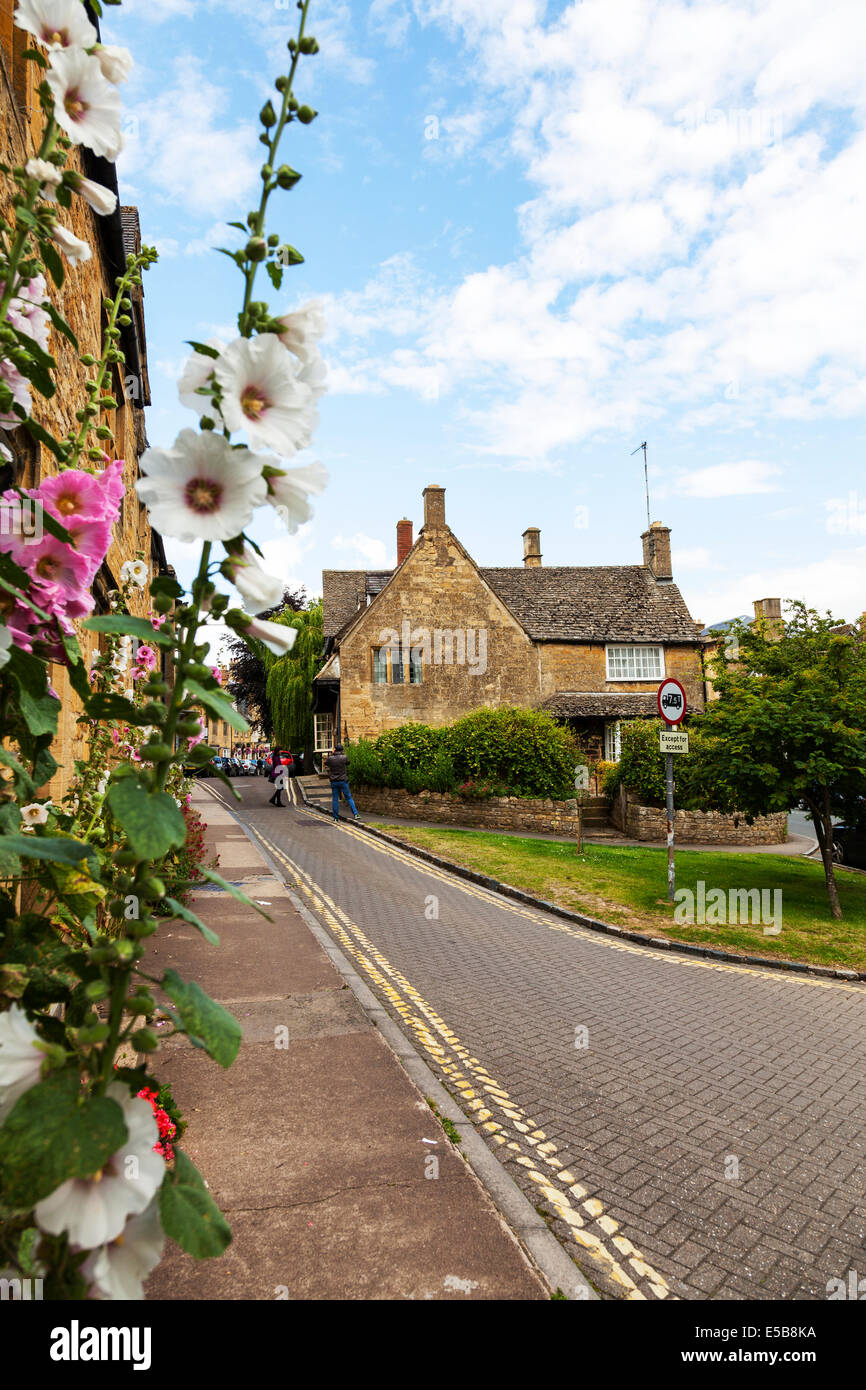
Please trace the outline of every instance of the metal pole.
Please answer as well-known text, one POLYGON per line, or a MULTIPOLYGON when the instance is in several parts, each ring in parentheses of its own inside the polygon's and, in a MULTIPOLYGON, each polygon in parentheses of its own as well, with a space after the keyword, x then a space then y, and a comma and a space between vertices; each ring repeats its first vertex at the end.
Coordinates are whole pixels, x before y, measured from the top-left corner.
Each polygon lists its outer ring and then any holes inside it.
MULTIPOLYGON (((668 900, 673 902, 675 895, 674 823, 674 789, 673 766, 673 754, 669 752, 666 755, 666 804, 667 828, 668 882, 668 900)), ((675 726, 666 721, 666 726, 668 731, 672 730, 675 726)))

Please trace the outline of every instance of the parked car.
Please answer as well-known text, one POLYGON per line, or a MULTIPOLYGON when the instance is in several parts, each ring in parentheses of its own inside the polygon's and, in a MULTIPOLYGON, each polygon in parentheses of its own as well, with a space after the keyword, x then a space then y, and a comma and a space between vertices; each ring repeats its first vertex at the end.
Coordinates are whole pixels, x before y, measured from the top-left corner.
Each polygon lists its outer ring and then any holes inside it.
POLYGON ((833 826, 833 856, 837 863, 866 870, 866 826, 854 826, 838 824, 833 826))

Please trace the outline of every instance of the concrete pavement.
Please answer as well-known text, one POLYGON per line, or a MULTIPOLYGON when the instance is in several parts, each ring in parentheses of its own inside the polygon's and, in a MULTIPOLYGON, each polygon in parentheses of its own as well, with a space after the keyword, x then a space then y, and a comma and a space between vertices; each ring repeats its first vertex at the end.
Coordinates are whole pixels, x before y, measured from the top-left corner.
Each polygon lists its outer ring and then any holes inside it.
MULTIPOLYGON (((220 935, 220 947, 209 946, 193 928, 175 921, 152 938, 148 969, 174 968, 185 978, 195 979, 239 1019, 245 1033, 239 1056, 227 1072, 181 1037, 167 1040, 159 1056, 159 1076, 169 1083, 189 1126, 182 1145, 198 1165, 233 1230, 234 1240, 221 1258, 198 1263, 172 1244, 146 1287, 148 1299, 473 1299, 547 1299, 552 1292, 513 1237, 455 1145, 292 903, 283 887, 227 809, 197 785, 193 795, 209 825, 208 848, 219 852, 221 874, 266 907, 271 923, 221 890, 202 889, 191 906, 220 935)), ((244 784, 250 798, 265 803, 270 787, 254 780, 244 784)), ((275 822, 288 813, 264 806, 275 822)))

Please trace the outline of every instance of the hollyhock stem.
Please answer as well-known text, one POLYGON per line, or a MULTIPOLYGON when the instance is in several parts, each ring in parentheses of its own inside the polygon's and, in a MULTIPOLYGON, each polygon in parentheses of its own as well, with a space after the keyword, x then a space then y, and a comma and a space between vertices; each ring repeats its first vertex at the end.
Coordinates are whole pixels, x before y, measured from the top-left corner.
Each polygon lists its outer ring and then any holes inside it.
MULTIPOLYGON (((292 99, 292 91, 294 79, 301 54, 300 43, 303 38, 310 0, 303 0, 297 42, 283 93, 280 113, 268 150, 267 163, 274 165, 277 151, 285 127, 291 119, 289 104, 292 99)), ((246 288, 241 318, 241 336, 251 337, 250 325, 245 322, 251 301, 253 288, 259 263, 253 261, 245 272, 246 288)), ((258 214, 257 224, 260 234, 265 222, 265 213, 272 189, 267 180, 263 185, 258 214)))
MULTIPOLYGON (((198 573, 192 587, 194 610, 183 638, 179 658, 180 672, 173 691, 164 728, 164 742, 173 749, 178 720, 185 695, 184 665, 192 660, 196 643, 202 591, 207 581, 212 543, 205 542, 202 549, 198 573)), ((164 788, 170 765, 166 762, 161 764, 156 771, 155 786, 158 791, 164 788)))
MULTIPOLYGON (((31 232, 28 226, 19 226, 7 258, 7 267, 2 297, 0 297, 0 322, 5 322, 9 306, 17 291, 17 270, 31 232)), ((60 131, 53 118, 49 117, 37 157, 45 160, 53 151, 60 131)), ((33 213, 39 196, 40 186, 38 179, 34 178, 24 206, 29 215, 33 213)))

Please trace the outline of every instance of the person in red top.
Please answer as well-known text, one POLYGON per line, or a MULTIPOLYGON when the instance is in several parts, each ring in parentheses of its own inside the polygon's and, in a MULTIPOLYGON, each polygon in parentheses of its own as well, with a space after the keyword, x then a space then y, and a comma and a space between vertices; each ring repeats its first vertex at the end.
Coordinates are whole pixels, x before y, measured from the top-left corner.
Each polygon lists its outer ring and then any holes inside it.
POLYGON ((274 750, 271 756, 269 779, 275 786, 274 796, 269 799, 269 804, 281 807, 283 806, 282 793, 286 787, 290 769, 293 763, 291 752, 274 750))

